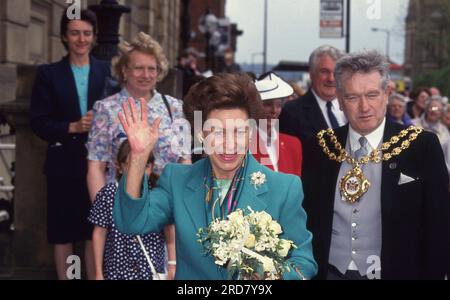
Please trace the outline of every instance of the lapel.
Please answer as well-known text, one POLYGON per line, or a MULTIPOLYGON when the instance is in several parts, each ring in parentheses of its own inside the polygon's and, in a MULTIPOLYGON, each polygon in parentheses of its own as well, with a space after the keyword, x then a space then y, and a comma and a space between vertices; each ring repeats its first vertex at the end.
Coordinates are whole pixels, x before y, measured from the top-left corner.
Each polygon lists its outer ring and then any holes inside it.
POLYGON ((306 116, 308 116, 311 123, 316 132, 319 132, 320 130, 328 128, 328 126, 321 110, 313 93, 311 89, 310 89, 304 100, 308 100, 305 103, 305 108, 307 111, 306 116))
POLYGON ((69 61, 68 56, 65 56, 61 62, 62 71, 57 74, 57 81, 65 83, 64 86, 64 94, 66 98, 64 105, 67 105, 67 111, 72 112, 74 117, 78 121, 81 117, 81 112, 79 103, 78 94, 76 87, 75 80, 69 61))
POLYGON ((244 185, 240 196, 238 202, 237 208, 241 208, 243 210, 247 210, 247 206, 248 207, 255 211, 263 211, 266 209, 267 205, 263 199, 264 194, 268 193, 268 187, 269 183, 266 176, 266 183, 263 184, 257 187, 254 186, 251 181, 251 174, 256 172, 267 173, 266 169, 256 161, 252 155, 248 153, 248 165, 246 169, 244 180, 244 185))
MULTIPOLYGON (((393 192, 396 188, 400 170, 399 165, 398 156, 396 156, 387 161, 383 161, 382 164, 381 196, 382 222, 384 228, 388 217, 389 217, 392 205, 393 197, 393 192)), ((386 120, 385 128, 383 138, 383 142, 387 142, 393 136, 398 134, 401 128, 396 128, 395 124, 388 120, 386 120)))
POLYGON ((206 159, 202 159, 193 165, 190 178, 186 186, 184 193, 183 201, 186 207, 186 209, 196 229, 202 228, 206 227, 206 223, 205 200, 205 190, 204 181, 205 171, 204 171, 206 159))

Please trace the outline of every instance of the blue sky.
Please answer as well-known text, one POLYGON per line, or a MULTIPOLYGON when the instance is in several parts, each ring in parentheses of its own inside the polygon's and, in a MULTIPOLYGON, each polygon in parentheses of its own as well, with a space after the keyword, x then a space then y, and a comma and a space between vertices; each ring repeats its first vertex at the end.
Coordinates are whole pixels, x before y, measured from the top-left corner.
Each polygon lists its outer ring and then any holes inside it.
MULTIPOLYGON (((269 9, 268 18, 268 63, 277 63, 282 60, 307 61, 311 51, 322 44, 330 44, 344 50, 345 46, 345 39, 319 39, 319 0, 268 0, 269 9)), ((404 20, 409 0, 351 0, 352 9, 351 51, 366 49, 376 49, 385 54, 387 33, 379 32, 373 32, 370 28, 375 27, 391 30, 390 47, 390 56, 396 63, 403 63, 404 57, 404 20)), ((255 62, 262 62, 262 56, 254 53, 263 52, 263 28, 264 0, 227 0, 226 14, 233 23, 237 23, 240 29, 244 30, 244 35, 238 38, 238 47, 236 55, 237 62, 241 63, 246 62, 251 64, 252 54, 255 62)))

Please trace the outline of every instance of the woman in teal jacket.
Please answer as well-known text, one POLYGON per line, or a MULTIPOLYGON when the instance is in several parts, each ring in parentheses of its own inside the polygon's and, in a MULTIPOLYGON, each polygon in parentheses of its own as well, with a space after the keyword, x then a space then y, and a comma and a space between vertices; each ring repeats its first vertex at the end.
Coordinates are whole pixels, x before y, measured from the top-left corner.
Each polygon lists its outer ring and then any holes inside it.
POLYGON ((249 207, 255 211, 265 211, 271 215, 273 219, 279 222, 283 230, 282 238, 292 240, 297 247, 292 252, 288 260, 297 268, 283 274, 283 279, 291 279, 312 278, 317 273, 317 266, 313 257, 311 243, 312 235, 306 228, 306 214, 302 207, 303 193, 301 182, 298 176, 276 173, 258 163, 249 153, 249 141, 251 136, 253 120, 257 120, 263 114, 260 97, 252 80, 246 74, 219 74, 199 83, 192 88, 185 100, 184 107, 185 113, 191 124, 203 124, 201 129, 194 128, 195 136, 202 141, 207 157, 193 165, 170 164, 166 166, 156 188, 149 192, 144 182, 145 162, 158 137, 159 119, 152 125, 148 124, 146 106, 141 102, 142 113, 131 100, 123 105, 124 113, 118 115, 131 145, 130 164, 127 176, 124 176, 120 184, 114 208, 114 219, 119 230, 128 234, 142 234, 150 232, 159 232, 165 224, 174 223, 176 227, 177 268, 176 279, 190 280, 217 279, 228 279, 226 267, 216 265, 213 257, 204 255, 202 245, 198 243, 196 234, 199 228, 205 228, 214 218, 225 219, 229 213, 238 208, 245 210, 249 207), (265 175, 265 180, 257 186, 252 178, 258 171, 265 175), (194 122, 194 112, 199 112, 207 119, 194 122))

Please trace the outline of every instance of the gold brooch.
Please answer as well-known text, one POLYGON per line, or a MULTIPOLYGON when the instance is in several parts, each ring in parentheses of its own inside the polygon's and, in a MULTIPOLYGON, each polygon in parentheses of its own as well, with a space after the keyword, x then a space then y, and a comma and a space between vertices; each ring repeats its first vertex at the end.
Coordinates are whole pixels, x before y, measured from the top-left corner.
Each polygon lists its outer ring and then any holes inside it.
POLYGON ((370 186, 370 183, 364 174, 359 166, 356 166, 346 173, 346 174, 340 181, 340 190, 341 196, 343 201, 346 201, 352 204, 359 200, 368 190, 370 186))

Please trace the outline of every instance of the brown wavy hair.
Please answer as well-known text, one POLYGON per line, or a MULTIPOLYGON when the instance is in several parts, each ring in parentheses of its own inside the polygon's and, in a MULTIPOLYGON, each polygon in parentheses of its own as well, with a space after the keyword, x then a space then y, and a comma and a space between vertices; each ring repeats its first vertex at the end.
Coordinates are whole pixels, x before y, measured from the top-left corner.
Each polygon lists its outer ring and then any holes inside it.
POLYGON ((247 74, 243 73, 226 74, 222 73, 203 80, 192 86, 185 98, 183 108, 186 117, 192 126, 194 125, 194 111, 201 111, 203 116, 202 125, 205 122, 210 112, 216 109, 241 109, 247 112, 249 118, 257 121, 265 117, 261 98, 252 79, 247 74))
POLYGON ((410 93, 410 97, 413 101, 417 101, 416 100, 422 92, 424 92, 428 94, 428 97, 432 96, 429 88, 424 86, 420 86, 420 87, 415 88, 411 94, 410 93))
MULTIPOLYGON (((130 145, 128 139, 125 139, 121 144, 118 151, 117 158, 117 163, 121 165, 126 163, 129 155, 131 151, 130 145)), ((155 187, 157 182, 159 178, 159 176, 152 172, 150 176, 149 175, 149 180, 151 187, 155 187)), ((149 157, 147 161, 147 164, 152 163, 150 164, 154 164, 155 160, 153 153, 150 153, 149 157)), ((121 179, 122 175, 117 169, 116 176, 116 180, 118 181, 121 179)))

